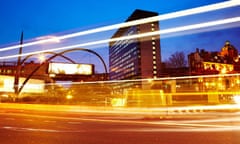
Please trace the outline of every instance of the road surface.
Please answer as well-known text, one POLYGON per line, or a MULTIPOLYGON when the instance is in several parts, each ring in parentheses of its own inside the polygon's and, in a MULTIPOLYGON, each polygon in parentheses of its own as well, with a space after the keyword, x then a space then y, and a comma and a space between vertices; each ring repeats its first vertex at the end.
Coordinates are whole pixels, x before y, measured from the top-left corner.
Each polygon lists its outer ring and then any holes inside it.
MULTIPOLYGON (((176 116, 172 115, 167 117, 148 116, 139 114, 117 113, 118 114, 101 112, 103 113, 80 111, 65 111, 55 110, 57 111, 17 108, 4 108, 0 107, 0 143, 3 144, 240 144, 240 113, 236 112, 228 113, 224 112, 214 115, 209 113, 193 114, 183 114, 176 116)), ((61 106, 54 106, 57 108, 61 109, 61 106)))

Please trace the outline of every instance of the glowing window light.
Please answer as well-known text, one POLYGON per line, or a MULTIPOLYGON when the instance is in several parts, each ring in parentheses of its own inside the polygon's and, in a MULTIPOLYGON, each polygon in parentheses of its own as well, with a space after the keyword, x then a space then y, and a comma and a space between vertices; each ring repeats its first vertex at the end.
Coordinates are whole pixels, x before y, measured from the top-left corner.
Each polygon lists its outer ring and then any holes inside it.
POLYGON ((8 78, 6 79, 5 77, 4 82, 4 86, 3 87, 4 91, 11 92, 15 91, 13 89, 13 85, 14 81, 13 83, 13 78, 6 77, 8 78))
POLYGON ((240 104, 240 95, 237 95, 233 96, 233 99, 235 103, 240 104))
POLYGON ((122 98, 115 98, 111 99, 111 105, 114 106, 118 107, 123 106, 127 105, 126 104, 126 99, 122 98))
POLYGON ((67 100, 73 99, 73 96, 70 94, 69 93, 66 97, 66 99, 69 99, 67 100))
POLYGON ((153 79, 149 78, 148 81, 150 83, 154 82, 153 81, 153 79))
POLYGON ((226 67, 223 67, 221 70, 222 75, 223 74, 227 73, 226 67))
POLYGON ((240 84, 240 80, 238 78, 236 81, 237 84, 240 84))

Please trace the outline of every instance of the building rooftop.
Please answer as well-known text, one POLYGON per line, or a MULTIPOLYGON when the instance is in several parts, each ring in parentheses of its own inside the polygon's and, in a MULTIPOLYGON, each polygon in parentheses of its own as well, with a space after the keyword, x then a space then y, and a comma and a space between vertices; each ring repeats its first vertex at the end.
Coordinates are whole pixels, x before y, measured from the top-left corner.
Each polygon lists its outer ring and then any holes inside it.
MULTIPOLYGON (((144 10, 136 9, 128 18, 125 22, 127 22, 140 19, 151 17, 156 16, 158 16, 158 13, 144 10)), ((129 29, 126 27, 125 28, 121 28, 116 31, 116 33, 111 37, 113 38, 122 36, 122 34, 127 30, 125 29, 129 29)))

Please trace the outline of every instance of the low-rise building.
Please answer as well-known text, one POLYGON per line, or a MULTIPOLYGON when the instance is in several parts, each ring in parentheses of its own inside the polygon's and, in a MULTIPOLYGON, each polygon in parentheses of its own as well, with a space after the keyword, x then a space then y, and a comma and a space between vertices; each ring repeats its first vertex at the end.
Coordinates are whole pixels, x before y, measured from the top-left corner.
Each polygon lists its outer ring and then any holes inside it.
POLYGON ((190 72, 191 75, 198 75, 215 74, 219 74, 236 73, 240 72, 240 63, 239 59, 238 50, 228 41, 227 40, 225 44, 222 48, 220 52, 214 52, 206 51, 203 49, 200 50, 198 49, 197 48, 195 52, 188 55, 188 59, 190 72))

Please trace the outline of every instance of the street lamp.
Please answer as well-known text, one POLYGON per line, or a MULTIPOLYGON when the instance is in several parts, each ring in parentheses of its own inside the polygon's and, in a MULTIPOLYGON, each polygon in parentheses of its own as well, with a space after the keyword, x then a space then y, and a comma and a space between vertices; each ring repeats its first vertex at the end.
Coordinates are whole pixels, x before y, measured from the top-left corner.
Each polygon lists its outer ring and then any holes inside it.
MULTIPOLYGON (((27 55, 27 57, 23 59, 23 61, 21 60, 22 56, 21 57, 22 53, 23 37, 23 32, 22 30, 20 41, 20 45, 18 58, 16 67, 16 71, 14 79, 14 84, 13 89, 14 87, 14 96, 13 101, 16 101, 16 99, 19 95, 20 91, 21 92, 22 87, 23 86, 19 87, 19 80, 22 69, 22 65, 26 60, 28 57, 27 55)), ((61 40, 56 37, 52 36, 53 37, 48 38, 52 41, 56 43, 59 43, 60 41, 61 40)), ((40 54, 39 59, 42 64, 45 60, 45 57, 42 55, 41 56, 40 54)), ((61 56, 64 57, 65 59, 65 56, 61 56)))
POLYGON ((46 60, 46 59, 44 55, 42 54, 41 53, 38 57, 38 58, 41 64, 42 63, 46 60))
POLYGON ((21 91, 30 78, 31 78, 36 71, 42 67, 40 66, 42 66, 47 63, 53 59, 58 56, 63 56, 63 54, 69 52, 78 50, 85 51, 86 51, 95 55, 100 59, 103 64, 105 71, 106 75, 107 73, 107 68, 106 64, 101 56, 97 53, 96 52, 89 49, 80 48, 76 48, 74 49, 66 50, 62 52, 54 54, 54 55, 44 61, 44 63, 42 63, 36 68, 31 72, 22 84, 18 91, 21 92, 21 91))

